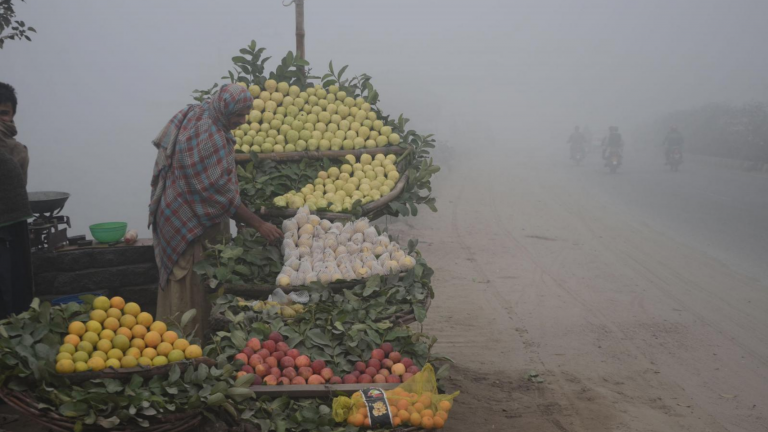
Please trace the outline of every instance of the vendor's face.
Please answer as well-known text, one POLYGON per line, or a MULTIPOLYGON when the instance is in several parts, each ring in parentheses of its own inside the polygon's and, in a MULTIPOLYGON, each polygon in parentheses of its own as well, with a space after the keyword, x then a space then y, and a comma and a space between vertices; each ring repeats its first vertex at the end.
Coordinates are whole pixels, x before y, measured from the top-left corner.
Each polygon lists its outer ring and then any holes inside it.
POLYGON ((8 123, 13 123, 14 113, 11 103, 6 103, 0 104, 0 121, 8 123))
POLYGON ((247 117, 250 113, 250 109, 246 109, 242 111, 235 114, 230 120, 229 124, 229 128, 232 130, 236 129, 247 121, 247 117))

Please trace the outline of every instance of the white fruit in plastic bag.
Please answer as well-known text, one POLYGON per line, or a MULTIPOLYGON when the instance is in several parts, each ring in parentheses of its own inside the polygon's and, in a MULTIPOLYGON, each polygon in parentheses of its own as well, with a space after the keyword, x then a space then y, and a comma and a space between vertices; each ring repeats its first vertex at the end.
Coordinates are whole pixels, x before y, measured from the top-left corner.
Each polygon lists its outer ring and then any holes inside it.
POLYGON ((373 251, 374 249, 372 244, 368 242, 364 242, 361 246, 361 253, 373 253, 373 251))
POLYGON ((359 278, 366 278, 370 276, 372 272, 368 268, 364 267, 363 267, 356 271, 359 278))
POLYGON ((355 226, 353 225, 354 224, 350 222, 345 225, 344 226, 341 231, 341 234, 347 233, 348 234, 351 236, 351 235, 355 234, 355 226))
POLYGON ((337 266, 341 267, 342 265, 353 262, 352 258, 347 254, 343 254, 343 255, 338 256, 335 262, 337 266))
POLYGON ((312 235, 307 234, 300 236, 297 246, 302 247, 300 246, 304 246, 311 247, 313 239, 312 235))
POLYGON ((349 242, 351 238, 351 235, 348 233, 343 233, 339 235, 337 240, 340 245, 341 245, 345 244, 349 242))
POLYGON ((285 233, 284 234, 284 239, 288 239, 294 242, 294 244, 297 243, 299 236, 298 238, 298 234, 296 230, 292 230, 285 233))
POLYGON ((290 286, 291 279, 290 277, 282 273, 277 276, 276 280, 276 284, 281 287, 285 287, 290 286))
POLYGON ((354 229, 355 233, 364 233, 368 228, 369 230, 369 222, 367 218, 360 218, 355 222, 354 229))
POLYGON ((314 228, 314 232, 313 234, 315 238, 319 238, 325 235, 326 233, 325 229, 324 231, 320 226, 315 226, 314 228))
POLYGON ((334 251, 338 248, 338 244, 335 238, 326 238, 325 242, 324 243, 325 248, 334 251))
POLYGON ((391 259, 396 261, 400 262, 401 259, 406 256, 404 252, 402 251, 397 251, 393 253, 390 252, 391 259))
POLYGON ((384 254, 386 250, 383 246, 376 246, 374 249, 373 254, 376 256, 380 256, 384 254))
POLYGON ((318 281, 318 274, 314 272, 310 272, 305 278, 305 284, 308 285, 314 282, 318 281))
POLYGON ((323 230, 327 232, 328 231, 332 228, 332 224, 330 221, 326 220, 322 220, 319 225, 323 230))
POLYGON ((359 260, 355 260, 352 265, 352 267, 353 271, 357 272, 359 269, 364 268, 363 262, 359 260))
POLYGON ((353 243, 359 246, 360 246, 363 244, 364 240, 364 235, 361 233, 356 233, 356 234, 352 236, 351 241, 353 243))
POLYGON ((365 242, 373 244, 378 236, 378 234, 375 228, 376 227, 368 227, 364 232, 364 238, 365 242))
POLYGON ((364 267, 372 271, 374 267, 377 263, 376 261, 368 261, 364 263, 364 267))
POLYGON ((340 273, 333 273, 331 277, 331 281, 334 282, 338 281, 343 279, 343 275, 340 273))
POLYGON ((395 261, 388 261, 384 267, 385 271, 389 274, 393 274, 400 273, 400 269, 399 264, 395 261))
POLYGON ((360 247, 352 242, 347 242, 349 243, 346 243, 345 247, 350 255, 357 255, 360 251, 360 247))
POLYGON ((294 231, 298 230, 298 225, 294 219, 287 219, 283 221, 282 226, 282 231, 285 233, 289 231, 294 231))
POLYGON ((301 237, 305 235, 314 235, 314 230, 315 232, 314 226, 310 225, 312 224, 307 223, 300 228, 298 232, 299 236, 301 237))
POLYGON ((337 247, 335 251, 336 255, 337 258, 342 255, 348 254, 348 251, 346 247, 341 245, 337 247))
POLYGON ((324 285, 327 285, 332 282, 332 276, 329 272, 325 271, 318 274, 318 278, 320 282, 324 285))
POLYGON ((409 270, 415 266, 416 262, 414 258, 410 256, 405 256, 400 259, 398 263, 401 270, 405 271, 409 270))
POLYGON ((386 253, 377 258, 378 263, 384 268, 387 262, 391 260, 389 253, 386 253))
POLYGON ((289 250, 296 249, 296 245, 294 243, 291 239, 284 239, 282 243, 281 250, 282 253, 285 253, 286 250, 289 250))
POLYGON ((286 262, 293 258, 297 259, 297 260, 301 258, 298 249, 292 249, 294 250, 287 251, 284 256, 284 262, 286 262))
POLYGON ((284 268, 287 267, 297 272, 301 263, 299 259, 293 257, 284 263, 284 268))
POLYGON ((373 243, 377 246, 381 246, 385 249, 389 247, 391 243, 389 237, 385 234, 378 237, 377 238, 375 243, 373 243))
POLYGON ((307 224, 309 219, 308 208, 304 207, 307 209, 307 213, 303 212, 304 208, 298 210, 298 211, 294 219, 298 226, 302 227, 306 224, 307 224))
POLYGON ((291 276, 290 281, 291 286, 298 286, 302 285, 304 281, 305 276, 304 278, 299 272, 297 272, 291 276))
POLYGON ((323 260, 326 262, 335 262, 336 260, 336 256, 334 251, 330 249, 325 249, 323 253, 323 260))
POLYGON ((311 255, 311 251, 309 247, 305 246, 300 246, 298 249, 300 258, 308 257, 311 255))
POLYGON ((370 271, 372 275, 385 275, 385 272, 382 266, 379 265, 378 262, 372 262, 371 264, 370 271))
POLYGON ((311 247, 311 251, 313 255, 317 253, 322 253, 325 249, 323 240, 315 238, 311 247))
POLYGON ((332 228, 333 229, 335 229, 337 233, 339 233, 341 232, 343 228, 343 224, 339 223, 341 222, 339 222, 333 223, 332 228))
POLYGON ((310 215, 308 219, 310 224, 314 227, 320 226, 321 220, 318 216, 314 215, 310 215))

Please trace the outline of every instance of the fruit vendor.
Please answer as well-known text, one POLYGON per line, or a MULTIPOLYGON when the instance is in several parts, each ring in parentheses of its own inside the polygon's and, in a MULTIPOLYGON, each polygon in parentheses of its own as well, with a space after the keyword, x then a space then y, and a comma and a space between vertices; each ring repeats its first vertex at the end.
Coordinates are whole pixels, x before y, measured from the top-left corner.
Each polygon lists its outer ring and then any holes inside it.
POLYGON ((28 227, 26 221, 32 217, 26 189, 26 170, 29 161, 26 147, 15 140, 16 130, 13 120, 17 106, 17 100, 13 86, 0 82, 0 320, 12 313, 17 314, 27 310, 34 296, 28 227))
POLYGON ((224 235, 229 235, 229 220, 232 219, 255 229, 271 243, 282 237, 282 232, 275 226, 262 220, 241 203, 234 156, 235 140, 230 131, 243 124, 252 107, 253 98, 245 88, 235 84, 224 86, 209 100, 201 104, 190 105, 176 114, 152 142, 158 150, 151 183, 152 191, 148 221, 153 233, 155 257, 159 268, 160 284, 158 294, 157 317, 168 318, 193 308, 197 310, 195 321, 198 326, 198 334, 203 336, 211 305, 197 275, 192 269, 195 263, 202 259, 203 247, 206 242, 220 242, 224 235))

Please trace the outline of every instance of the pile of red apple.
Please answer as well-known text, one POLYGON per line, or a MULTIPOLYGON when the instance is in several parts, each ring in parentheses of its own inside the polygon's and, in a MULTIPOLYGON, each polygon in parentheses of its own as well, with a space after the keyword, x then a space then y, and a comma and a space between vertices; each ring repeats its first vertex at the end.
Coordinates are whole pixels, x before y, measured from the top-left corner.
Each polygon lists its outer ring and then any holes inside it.
POLYGON ((352 373, 345 375, 342 380, 343 384, 392 383, 398 383, 405 382, 421 370, 410 359, 402 357, 401 353, 394 351, 391 343, 383 343, 379 349, 374 349, 371 354, 371 358, 366 363, 362 362, 357 362, 352 373))
POLYGON ((253 385, 296 385, 341 384, 342 380, 321 360, 312 361, 308 356, 302 354, 296 349, 291 349, 284 341, 282 335, 273 331, 265 342, 255 338, 249 340, 243 350, 235 356, 235 360, 241 360, 244 364, 236 377, 254 373, 256 377, 253 385))

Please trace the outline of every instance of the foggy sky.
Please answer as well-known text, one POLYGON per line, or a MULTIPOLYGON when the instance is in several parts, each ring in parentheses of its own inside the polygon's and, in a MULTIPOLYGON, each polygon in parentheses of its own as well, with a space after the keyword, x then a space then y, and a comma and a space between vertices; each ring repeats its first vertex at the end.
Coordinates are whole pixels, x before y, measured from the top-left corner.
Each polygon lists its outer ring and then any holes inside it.
MULTIPOLYGON (((627 127, 672 110, 718 101, 737 102, 768 99, 768 57, 763 46, 768 37, 768 1, 416 1, 306 0, 307 55, 315 75, 323 75, 331 58, 337 68, 350 63, 349 73, 369 73, 381 95, 380 107, 390 114, 404 113, 412 120, 411 127, 423 133, 434 133, 454 146, 490 156, 495 149, 561 145, 574 124, 588 124, 596 132, 612 124, 627 127)), ((273 58, 266 67, 273 70, 279 58, 295 47, 293 8, 284 8, 279 1, 207 1, 195 0, 110 2, 91 0, 30 0, 17 6, 18 18, 38 29, 31 42, 8 41, 0 54, 0 80, 15 85, 19 96, 18 138, 30 148, 29 190, 62 190, 73 194, 64 212, 74 218, 71 233, 87 233, 88 224, 121 219, 147 237, 146 218, 151 173, 156 152, 150 142, 173 114, 191 102, 191 90, 210 87, 231 67, 231 58, 254 38, 273 58)))

